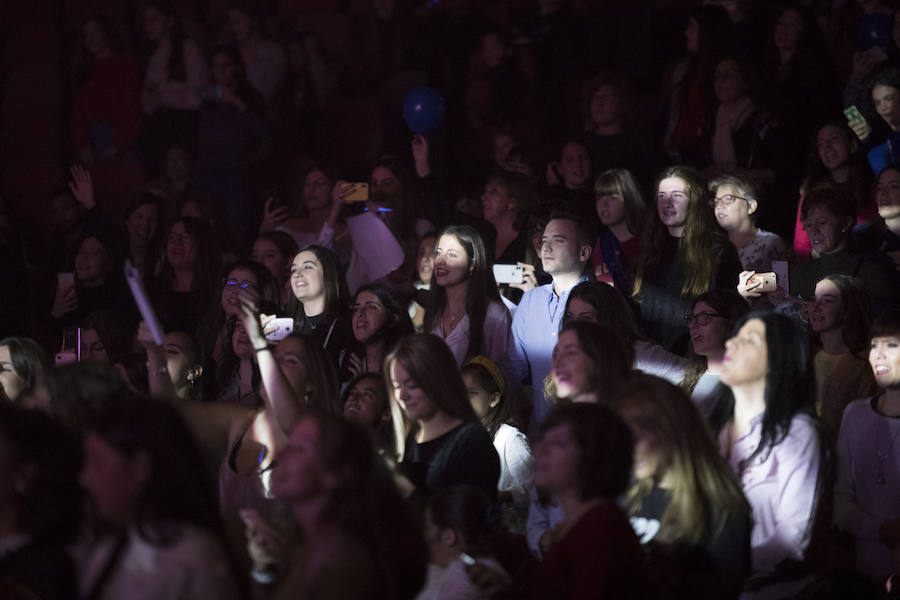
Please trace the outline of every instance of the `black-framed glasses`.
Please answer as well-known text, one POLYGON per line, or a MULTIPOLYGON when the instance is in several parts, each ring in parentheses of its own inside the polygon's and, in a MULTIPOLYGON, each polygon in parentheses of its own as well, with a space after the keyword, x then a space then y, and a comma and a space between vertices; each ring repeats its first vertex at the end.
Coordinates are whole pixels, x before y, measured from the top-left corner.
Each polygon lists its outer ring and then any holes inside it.
POLYGON ((715 197, 711 198, 709 202, 711 207, 714 208, 719 204, 721 204, 725 206, 729 206, 735 202, 735 200, 742 200, 747 201, 747 198, 743 197, 733 194, 726 194, 720 197, 715 197))
POLYGON ((256 285, 252 282, 246 280, 240 281, 232 278, 224 279, 223 286, 226 289, 233 290, 238 288, 243 290, 248 289, 256 289, 256 285))
POLYGON ((723 315, 709 312, 703 312, 695 314, 686 314, 682 316, 689 327, 694 321, 701 326, 706 326, 714 318, 727 318, 723 315))

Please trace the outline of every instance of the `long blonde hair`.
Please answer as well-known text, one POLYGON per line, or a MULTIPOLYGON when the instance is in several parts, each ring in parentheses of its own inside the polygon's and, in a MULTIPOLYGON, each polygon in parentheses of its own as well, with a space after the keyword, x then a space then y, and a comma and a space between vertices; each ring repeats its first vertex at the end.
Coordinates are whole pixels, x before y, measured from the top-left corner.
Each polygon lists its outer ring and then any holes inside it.
MULTIPOLYGON (((677 386, 661 378, 644 374, 635 374, 616 398, 613 406, 630 426, 647 432, 656 439, 660 456, 666 457, 665 476, 671 487, 671 500, 661 519, 659 531, 654 539, 663 542, 687 542, 693 544, 705 544, 720 533, 728 516, 742 513, 748 515, 750 510, 738 480, 718 451, 709 428, 687 395, 677 386)), ((653 487, 653 478, 639 479, 626 495, 626 508, 630 514, 639 510, 645 497, 653 487)))

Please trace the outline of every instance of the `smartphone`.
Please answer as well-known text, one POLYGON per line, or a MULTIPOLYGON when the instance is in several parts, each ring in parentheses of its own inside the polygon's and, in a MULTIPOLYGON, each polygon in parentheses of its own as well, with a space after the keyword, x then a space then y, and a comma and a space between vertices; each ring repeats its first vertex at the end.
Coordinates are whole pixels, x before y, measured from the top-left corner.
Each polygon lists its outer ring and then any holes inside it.
POLYGON ((81 335, 82 331, 80 327, 65 327, 63 331, 63 337, 60 352, 55 355, 54 360, 55 366, 60 366, 80 361, 81 347, 81 335))
POLYGON ((866 119, 855 105, 852 105, 845 108, 843 112, 849 123, 861 122, 862 123, 866 122, 866 119))
POLYGON ((280 341, 292 333, 294 328, 294 320, 290 317, 273 319, 266 327, 269 331, 265 335, 266 339, 273 341, 280 341))
POLYGON ((468 566, 472 566, 476 564, 476 560, 468 554, 463 551, 460 555, 460 559, 464 564, 468 566))
POLYGON ((495 264, 493 267, 493 272, 496 283, 501 284, 515 283, 519 284, 523 282, 523 269, 520 265, 514 264, 495 264))
POLYGON ((748 291, 767 292, 773 292, 777 290, 777 276, 775 272, 765 272, 763 273, 757 273, 748 278, 747 283, 748 287, 748 291))
POLYGON ((364 182, 351 182, 346 185, 352 186, 352 190, 343 200, 348 203, 361 202, 365 202, 369 200, 369 184, 364 182))
POLYGON ((74 278, 74 272, 62 272, 57 274, 58 289, 64 292, 69 289, 74 287, 75 283, 74 278))

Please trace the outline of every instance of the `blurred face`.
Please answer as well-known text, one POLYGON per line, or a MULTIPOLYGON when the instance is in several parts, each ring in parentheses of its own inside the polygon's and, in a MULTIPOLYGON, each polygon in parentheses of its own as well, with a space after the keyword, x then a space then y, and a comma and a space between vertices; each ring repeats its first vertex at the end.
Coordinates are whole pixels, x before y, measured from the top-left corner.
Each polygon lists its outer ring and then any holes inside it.
POLYGON ((699 37, 700 29, 698 21, 692 17, 689 21, 685 29, 684 33, 686 45, 686 49, 688 53, 695 54, 699 51, 699 37))
POLYGON ((590 113, 592 122, 597 126, 613 125, 617 123, 619 119, 618 110, 618 100, 614 88, 610 85, 603 85, 594 92, 590 101, 590 113))
POLYGON ((896 130, 900 129, 900 90, 887 85, 875 85, 872 90, 872 96, 874 108, 879 115, 891 129, 896 130))
POLYGON ((714 213, 720 226, 727 231, 739 229, 751 223, 751 214, 756 208, 756 202, 745 198, 739 189, 731 185, 720 185, 715 192, 715 200, 714 213))
POLYGON ((817 138, 817 147, 818 155, 823 164, 827 169, 832 170, 842 167, 848 164, 856 147, 855 142, 849 138, 843 130, 834 125, 827 125, 819 131, 817 138))
POLYGON ((568 143, 562 150, 560 158, 560 174, 563 180, 565 187, 569 189, 580 189, 585 185, 591 174, 591 161, 586 147, 579 143, 568 143))
POLYGON ((686 183, 680 177, 669 177, 660 182, 657 193, 657 212, 661 221, 669 230, 670 235, 680 238, 688 218, 689 210, 689 200, 686 183))
POLYGON ((590 388, 595 368, 591 359, 581 348, 577 335, 574 331, 569 330, 561 333, 552 355, 552 367, 551 375, 559 397, 573 399, 581 395, 592 392, 590 388))
POLYGON ((235 323, 235 327, 233 332, 231 341, 232 345, 232 349, 236 357, 243 359, 252 357, 253 353, 253 348, 242 320, 238 319, 235 323))
POLYGON ((176 388, 187 384, 189 371, 198 367, 196 358, 192 352, 193 342, 188 334, 181 332, 171 332, 165 334, 163 346, 165 350, 167 370, 172 381, 176 388))
POLYGON ((513 199, 509 196, 508 191, 496 181, 491 180, 486 184, 484 192, 481 198, 483 219, 491 223, 495 223, 503 215, 514 210, 515 206, 513 199))
POLYGON ((596 210, 599 218, 603 224, 608 227, 613 227, 624 222, 626 218, 625 204, 623 195, 619 189, 614 192, 608 193, 596 194, 596 210))
POLYGON ((236 78, 238 67, 229 55, 223 52, 218 52, 212 58, 212 73, 215 83, 227 88, 233 88, 237 80, 236 78))
POLYGON ((385 167, 379 166, 372 170, 370 181, 370 196, 373 201, 381 203, 393 204, 399 198, 401 187, 400 181, 395 174, 385 167))
POLYGON ((190 177, 191 167, 191 157, 185 149, 178 147, 172 147, 167 152, 165 157, 164 168, 165 174, 168 179, 172 181, 179 181, 190 177))
POLYGON ((290 264, 287 257, 283 255, 276 244, 266 239, 259 238, 255 241, 252 250, 251 257, 253 261, 264 265, 279 283, 283 283, 289 274, 290 264))
POLYGON ((299 502, 326 494, 335 484, 335 479, 324 466, 321 459, 319 426, 313 418, 303 418, 295 426, 287 442, 276 457, 278 467, 272 471, 271 490, 274 497, 290 502, 299 502))
POLYGON ((540 254, 544 271, 552 276, 576 273, 582 270, 587 257, 582 260, 582 250, 578 246, 576 235, 576 224, 568 219, 555 219, 550 221, 544 229, 543 234, 540 254))
POLYGON ((381 382, 370 378, 365 378, 356 383, 351 389, 343 408, 344 418, 367 428, 375 427, 384 419, 387 407, 382 399, 383 390, 381 382))
POLYGON ((25 383, 24 379, 15 371, 13 364, 9 346, 3 344, 0 348, 0 388, 7 398, 13 401, 17 399, 23 390, 25 383))
POLYGON ((298 396, 302 396, 307 390, 308 371, 306 366, 307 356, 303 343, 297 337, 287 337, 276 346, 274 352, 275 358, 292 391, 298 396))
POLYGON ((365 343, 372 339, 388 322, 388 312, 376 294, 370 291, 363 291, 357 294, 353 309, 352 325, 354 337, 360 342, 365 343))
POLYGON ((878 211, 880 216, 886 220, 900 218, 900 171, 893 169, 889 169, 881 173, 878 182, 876 196, 878 211))
POLYGON ((144 10, 143 17, 143 26, 146 37, 153 42, 157 42, 168 33, 172 26, 172 20, 166 16, 155 7, 149 6, 144 10))
POLYGON ((597 311, 591 304, 580 298, 570 296, 567 307, 565 318, 568 321, 574 320, 591 322, 595 323, 599 323, 597 311))
POLYGON ((876 381, 880 388, 892 388, 896 389, 900 384, 900 336, 884 336, 873 338, 870 347, 869 360, 876 381))
POLYGON ((95 21, 88 21, 84 24, 83 31, 83 36, 85 47, 93 57, 101 57, 109 52, 108 41, 103 27, 95 21))
POLYGON ((81 213, 78 202, 72 197, 67 194, 60 194, 51 198, 51 217, 55 231, 63 234, 67 234, 75 231, 81 223, 81 213))
POLYGON ((168 262, 175 268, 191 268, 195 266, 198 259, 198 249, 196 240, 194 236, 186 232, 185 227, 183 222, 179 221, 174 224, 170 230, 166 242, 166 253, 168 262))
POLYGON ((724 351, 725 343, 729 333, 729 324, 728 319, 721 315, 709 304, 701 301, 696 303, 692 312, 693 317, 689 322, 689 330, 694 352, 700 356, 720 355, 724 351))
POLYGON ((505 58, 507 53, 507 49, 505 44, 498 34, 494 33, 489 33, 483 37, 481 52, 484 63, 487 68, 495 68, 500 66, 505 58))
POLYGON ((726 341, 726 350, 720 376, 722 382, 731 387, 742 385, 764 382, 768 369, 768 362, 765 324, 759 319, 750 319, 739 330, 736 336, 726 341))
POLYGON ((496 165, 504 169, 510 151, 516 144, 514 138, 508 134, 500 133, 495 136, 493 140, 493 156, 495 164, 496 165))
POLYGON ((463 372, 463 379, 468 393, 469 401, 475 413, 479 419, 484 420, 489 413, 500 401, 500 394, 491 395, 487 391, 479 382, 477 376, 470 372, 463 372))
POLYGON ((291 271, 291 287, 296 298, 302 302, 323 298, 325 293, 324 282, 324 273, 322 265, 314 253, 310 251, 304 251, 297 254, 292 262, 291 271))
POLYGON ((737 100, 747 95, 748 87, 738 63, 734 60, 728 59, 720 62, 717 66, 714 73, 714 90, 717 98, 720 103, 725 103, 737 100))
POLYGON ((126 223, 126 227, 130 241, 140 247, 146 247, 157 231, 159 220, 159 211, 156 205, 147 203, 140 206, 129 215, 126 223))
POLYGON ((469 264, 470 257, 456 236, 448 234, 440 237, 435 249, 434 268, 434 280, 440 287, 451 287, 466 283, 471 272, 469 264))
POLYGON ((821 255, 833 252, 841 249, 846 245, 850 225, 849 221, 842 221, 823 206, 816 206, 808 211, 807 216, 803 223, 804 228, 809 237, 812 248, 821 255))
POLYGON ((421 239, 417 251, 417 256, 416 269, 419 280, 425 283, 430 283, 432 275, 434 263, 434 253, 437 240, 434 236, 421 239))
POLYGON ((242 290, 258 298, 258 281, 255 275, 252 271, 245 269, 238 268, 232 270, 228 275, 224 282, 220 298, 220 306, 227 316, 237 316, 241 314, 241 302, 238 291, 242 290))
POLYGON ((427 421, 438 415, 440 410, 425 394, 419 386, 417 382, 412 379, 406 369, 399 361, 395 360, 390 366, 390 374, 393 396, 410 420, 422 422, 427 421))
POLYGON ((140 464, 146 461, 146 455, 139 454, 133 458, 128 458, 96 434, 88 432, 84 440, 84 460, 80 480, 81 484, 89 493, 100 517, 115 524, 125 524, 131 519, 143 488, 149 475, 147 466, 140 464))
POLYGON ((331 182, 327 176, 321 171, 313 170, 308 173, 304 181, 304 201, 307 209, 313 211, 328 206, 331 200, 330 196, 332 187, 331 182))
POLYGON ((75 259, 75 277, 87 286, 103 285, 110 267, 108 254, 105 247, 97 238, 90 237, 83 240, 75 259))
POLYGON ((81 351, 83 360, 109 363, 110 361, 106 348, 95 329, 84 329, 81 338, 82 347, 81 351))
POLYGON ((776 47, 780 50, 795 50, 799 44, 804 28, 803 21, 801 15, 792 10, 786 10, 780 17, 776 23, 774 33, 774 42, 776 47))
POLYGON ((809 315, 809 323, 812 330, 817 333, 831 331, 840 329, 842 322, 844 308, 841 293, 837 286, 830 279, 823 279, 816 284, 815 291, 815 301, 809 315))
POLYGON ((534 483, 536 487, 549 493, 554 494, 570 490, 578 484, 577 466, 580 450, 568 424, 560 425, 549 429, 541 436, 535 448, 534 459, 534 483))
POLYGON ((652 431, 642 424, 645 416, 640 414, 637 409, 626 409, 622 415, 623 419, 628 425, 634 437, 635 444, 634 453, 633 476, 638 480, 644 480, 653 479, 657 481, 661 480, 664 474, 666 461, 663 447, 659 439, 652 431))
POLYGON ((230 28, 238 43, 242 43, 248 40, 251 34, 251 21, 249 17, 241 11, 233 8, 228 11, 228 20, 230 28))

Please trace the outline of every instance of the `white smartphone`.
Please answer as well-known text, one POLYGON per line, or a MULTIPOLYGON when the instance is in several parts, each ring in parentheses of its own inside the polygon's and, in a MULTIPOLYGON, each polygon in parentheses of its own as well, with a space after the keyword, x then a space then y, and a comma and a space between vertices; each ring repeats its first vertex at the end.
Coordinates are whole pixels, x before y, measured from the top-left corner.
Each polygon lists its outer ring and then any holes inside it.
POLYGON ((268 331, 265 335, 266 339, 273 341, 280 341, 292 333, 294 328, 294 320, 290 317, 273 319, 266 327, 268 331))
POLYGON ((757 273, 748 278, 747 282, 748 291, 765 292, 775 292, 778 286, 777 275, 773 272, 766 272, 762 273, 757 273))
POLYGON ((464 564, 468 566, 472 566, 476 564, 476 560, 468 554, 463 551, 460 555, 460 559, 464 564))
POLYGON ((523 282, 523 269, 520 265, 514 264, 495 264, 493 267, 493 272, 496 283, 501 284, 505 284, 514 283, 519 284, 523 282))
POLYGON ((62 272, 57 274, 58 286, 59 290, 64 291, 74 287, 75 283, 74 278, 74 272, 62 272))

